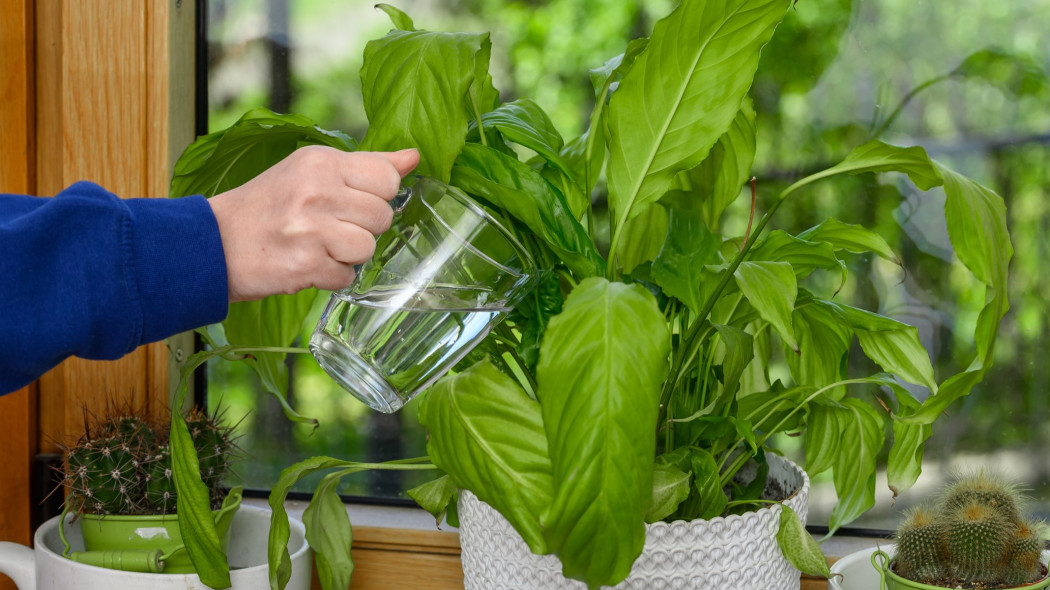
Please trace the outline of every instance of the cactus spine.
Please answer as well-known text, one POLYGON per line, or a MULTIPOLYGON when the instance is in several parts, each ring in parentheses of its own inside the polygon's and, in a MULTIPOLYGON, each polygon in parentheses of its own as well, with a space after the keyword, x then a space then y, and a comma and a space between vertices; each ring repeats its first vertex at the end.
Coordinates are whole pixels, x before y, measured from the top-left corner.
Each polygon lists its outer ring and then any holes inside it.
MULTIPOLYGON (((63 483, 68 493, 70 508, 79 513, 106 514, 170 514, 176 511, 176 492, 172 471, 166 424, 153 425, 133 415, 119 414, 101 420, 88 429, 78 442, 65 452, 63 483)), ((224 495, 222 484, 231 460, 238 450, 231 440, 231 429, 215 418, 195 409, 187 417, 201 464, 202 479, 209 488, 211 497, 217 509, 224 495)))
POLYGON ((895 572, 902 577, 925 584, 949 587, 1010 588, 1029 584, 1037 580, 1046 573, 1039 559, 1043 544, 1040 524, 1023 517, 1024 499, 1015 486, 984 473, 959 478, 947 487, 936 506, 917 509, 910 512, 896 533, 897 549, 894 565, 895 572))

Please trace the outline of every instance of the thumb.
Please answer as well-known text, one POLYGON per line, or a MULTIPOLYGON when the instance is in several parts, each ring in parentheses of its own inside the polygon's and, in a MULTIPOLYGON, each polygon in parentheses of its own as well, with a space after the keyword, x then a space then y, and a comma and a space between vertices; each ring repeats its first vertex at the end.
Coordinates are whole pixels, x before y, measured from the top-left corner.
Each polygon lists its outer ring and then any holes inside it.
POLYGON ((406 176, 419 164, 421 156, 417 149, 413 148, 409 148, 395 152, 387 152, 385 155, 402 177, 406 176))

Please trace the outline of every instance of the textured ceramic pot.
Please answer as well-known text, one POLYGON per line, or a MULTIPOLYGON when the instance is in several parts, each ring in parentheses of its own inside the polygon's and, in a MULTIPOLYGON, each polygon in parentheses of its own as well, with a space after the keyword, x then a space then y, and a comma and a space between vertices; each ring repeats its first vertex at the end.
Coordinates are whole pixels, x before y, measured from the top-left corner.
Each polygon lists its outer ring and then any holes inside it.
MULTIPOLYGON (((787 562, 776 543, 781 507, 774 505, 750 513, 708 520, 660 522, 647 525, 646 542, 627 579, 614 587, 619 590, 679 589, 702 590, 797 590, 800 586, 800 572, 787 562)), ((560 561, 553 555, 535 556, 505 518, 471 493, 464 490, 460 495, 458 509, 465 590, 586 590, 586 584, 562 577, 560 561)), ((802 469, 786 459, 769 455, 770 475, 794 493, 786 502, 806 523, 809 478, 802 469)))
MULTIPOLYGON (((104 590, 125 589, 148 590, 208 590, 196 574, 170 574, 125 572, 76 562, 62 556, 63 547, 58 530, 59 517, 54 517, 37 529, 34 538, 35 549, 8 542, 0 542, 0 571, 13 579, 20 590, 104 590)), ((268 588, 267 548, 270 511, 244 506, 238 510, 233 519, 228 557, 231 567, 232 590, 255 590, 268 588)), ((291 519, 291 535, 289 545, 292 569, 288 590, 309 590, 311 581, 312 552, 305 540, 305 530, 301 522, 291 519)), ((79 527, 67 527, 68 538, 74 550, 84 549, 79 527)))

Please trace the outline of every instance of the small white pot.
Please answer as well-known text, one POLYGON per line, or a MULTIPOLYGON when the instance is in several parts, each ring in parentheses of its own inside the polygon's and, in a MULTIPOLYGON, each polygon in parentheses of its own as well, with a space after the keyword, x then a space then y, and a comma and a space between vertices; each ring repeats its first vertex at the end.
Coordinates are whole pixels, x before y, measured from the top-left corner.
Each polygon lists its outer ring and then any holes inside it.
MULTIPOLYGON (((62 556, 63 548, 58 529, 59 517, 54 517, 40 526, 34 536, 35 550, 11 542, 0 542, 0 571, 13 579, 19 590, 110 590, 124 588, 140 590, 208 590, 196 574, 159 574, 126 572, 78 563, 62 556)), ((237 590, 256 590, 268 587, 267 551, 270 511, 243 505, 234 516, 228 555, 231 571, 232 589, 237 590)), ((289 545, 292 567, 288 590, 309 590, 311 581, 312 552, 305 540, 305 529, 301 522, 290 518, 291 535, 289 545)), ((79 526, 66 526, 66 533, 73 550, 83 550, 79 526)))
MULTIPOLYGON (((797 590, 800 586, 800 572, 787 562, 776 543, 781 506, 774 505, 747 514, 692 521, 659 522, 648 525, 645 545, 628 578, 614 588, 623 590, 678 589, 702 590, 797 590)), ((505 518, 465 489, 460 495, 458 509, 465 590, 586 590, 586 584, 562 577, 560 561, 553 555, 535 556, 505 518)), ((802 469, 788 460, 769 454, 770 475, 795 493, 785 502, 799 515, 804 525, 807 517, 808 477, 802 469)))

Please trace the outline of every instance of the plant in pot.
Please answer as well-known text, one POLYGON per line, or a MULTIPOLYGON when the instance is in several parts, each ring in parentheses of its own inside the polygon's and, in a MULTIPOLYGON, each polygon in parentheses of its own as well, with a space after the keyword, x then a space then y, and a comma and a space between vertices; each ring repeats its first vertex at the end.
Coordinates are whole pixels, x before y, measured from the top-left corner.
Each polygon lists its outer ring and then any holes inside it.
POLYGON ((871 559, 883 576, 883 583, 891 590, 942 588, 970 588, 985 589, 1018 588, 1033 589, 1047 587, 1050 583, 1047 567, 1041 557, 1044 546, 1042 523, 1031 520, 1025 512, 1026 499, 1013 484, 983 472, 958 478, 946 487, 933 505, 914 508, 895 533, 895 554, 892 560, 882 550, 874 553, 871 559))
MULTIPOLYGON (((362 76, 369 128, 361 142, 317 127, 306 117, 253 110, 228 129, 200 138, 177 164, 171 195, 215 194, 241 184, 305 144, 363 150, 421 149, 420 172, 468 193, 517 235, 542 267, 531 294, 451 373, 426 392, 419 415, 429 432, 428 457, 375 466, 319 456, 286 469, 272 494, 271 584, 280 587, 286 526, 283 497, 303 475, 328 469, 304 518, 315 549, 323 585, 331 589, 350 580, 349 523, 336 491, 340 476, 366 468, 441 469, 442 477, 412 492, 420 503, 439 516, 458 504, 467 587, 653 586, 657 561, 645 551, 661 537, 689 544, 666 549, 679 568, 663 570, 661 581, 693 587, 797 588, 800 570, 827 575, 827 565, 803 527, 807 476, 832 470, 838 500, 829 527, 834 531, 873 506, 876 457, 893 429, 887 476, 896 493, 915 483, 933 420, 983 378, 991 361, 998 325, 1007 309, 1006 276, 1011 250, 1001 197, 930 158, 923 149, 898 147, 873 139, 856 147, 839 164, 796 180, 763 205, 751 180, 751 220, 743 232, 729 233, 721 216, 747 185, 755 153, 755 114, 748 96, 761 51, 793 4, 790 0, 682 0, 652 31, 590 74, 596 96, 586 132, 566 142, 539 105, 526 98, 502 104, 488 72, 489 35, 420 31, 406 14, 384 4, 395 30, 366 46, 362 76), (867 228, 830 218, 795 235, 770 224, 780 205, 820 180, 839 175, 903 173, 921 190, 943 187, 948 237, 960 261, 985 288, 985 300, 974 330, 975 357, 965 370, 938 378, 915 327, 835 299, 850 257, 863 253, 900 263, 884 238, 867 228), (804 437, 806 472, 779 457, 774 444, 779 433, 804 437), (712 529, 759 529, 756 542, 720 537, 712 547, 693 543, 712 529), (881 372, 845 374, 853 342, 881 372), (873 385, 891 394, 896 406, 887 412, 853 392, 873 385), (754 555, 737 564, 726 545, 749 546, 754 555), (769 368, 780 361, 788 368, 785 377, 772 379, 769 368), (921 404, 903 384, 930 391, 921 404), (506 557, 512 548, 522 555, 520 564, 506 557), (478 526, 479 517, 503 529, 478 526)), ((232 305, 228 320, 203 332, 212 349, 195 356, 183 374, 213 356, 248 362, 278 397, 286 389, 283 356, 308 350, 293 346, 316 294, 309 292, 232 305)), ((204 502, 204 493, 184 494, 180 486, 179 502, 204 502)), ((206 566, 220 576, 224 564, 214 559, 206 566)), ((200 518, 195 530, 209 535, 207 519, 200 518)), ((305 419, 284 403, 290 419, 305 419)), ((213 554, 202 544, 201 561, 213 554)))
MULTIPOLYGON (((191 573, 195 571, 183 542, 176 511, 177 496, 166 424, 153 422, 134 412, 114 412, 87 425, 84 434, 65 451, 61 469, 62 485, 66 493, 66 511, 74 513, 74 521, 78 520, 85 551, 73 551, 67 543, 64 554, 75 561, 122 570, 158 573, 191 573)), ((231 437, 231 427, 223 424, 219 418, 194 408, 184 418, 200 462, 200 472, 208 489, 212 520, 221 539, 220 548, 225 551, 233 518, 241 500, 241 488, 223 489, 223 479, 239 452, 231 437)))

